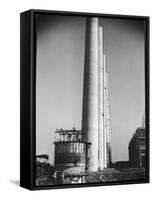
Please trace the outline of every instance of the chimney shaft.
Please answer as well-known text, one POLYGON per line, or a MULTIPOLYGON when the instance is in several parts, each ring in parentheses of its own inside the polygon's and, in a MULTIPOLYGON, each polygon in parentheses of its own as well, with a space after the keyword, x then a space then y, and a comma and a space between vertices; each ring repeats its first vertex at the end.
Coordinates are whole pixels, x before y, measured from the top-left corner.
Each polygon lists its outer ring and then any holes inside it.
POLYGON ((103 60, 103 30, 101 26, 99 26, 99 33, 98 50, 99 67, 98 70, 98 134, 99 158, 99 168, 101 171, 104 167, 104 153, 103 149, 104 143, 103 139, 104 127, 104 114, 103 116, 104 110, 104 91, 103 87, 104 83, 103 77, 104 78, 103 60))
POLYGON ((98 18, 90 17, 89 16, 86 20, 86 33, 85 50, 85 54, 84 75, 84 79, 83 100, 83 105, 82 124, 82 128, 83 132, 85 132, 87 136, 87 142, 90 143, 89 148, 87 152, 88 154, 86 162, 88 169, 92 171, 97 171, 98 169, 98 18))

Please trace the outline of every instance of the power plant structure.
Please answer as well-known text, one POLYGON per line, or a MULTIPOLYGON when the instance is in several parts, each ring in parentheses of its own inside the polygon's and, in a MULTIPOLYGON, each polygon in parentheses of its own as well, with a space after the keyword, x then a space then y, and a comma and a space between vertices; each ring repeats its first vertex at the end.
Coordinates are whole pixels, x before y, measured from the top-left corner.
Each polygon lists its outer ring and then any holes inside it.
POLYGON ((83 171, 85 170, 86 150, 87 145, 86 140, 85 134, 80 130, 76 130, 74 126, 73 129, 69 130, 57 129, 55 133, 56 134, 55 143, 55 160, 54 162, 57 169, 58 167, 58 170, 68 170, 66 169, 73 171, 83 171))
POLYGON ((56 130, 55 149, 55 167, 62 170, 66 170, 70 169, 72 170, 83 171, 87 170, 92 172, 97 171, 103 170, 106 168, 108 168, 111 161, 111 145, 110 147, 111 133, 110 108, 109 103, 108 80, 108 74, 106 71, 106 56, 104 53, 103 29, 98 22, 98 18, 94 17, 87 17, 86 20, 85 47, 84 73, 83 94, 82 121, 82 126, 81 130, 77 130, 74 128, 71 130, 66 130, 60 129, 56 130))
POLYGON ((108 75, 106 71, 106 57, 104 54, 103 29, 98 23, 98 18, 92 17, 88 17, 86 20, 86 28, 85 49, 85 53, 84 76, 83 101, 82 126, 82 131, 86 134, 87 142, 91 144, 89 147, 87 152, 86 163, 88 170, 93 171, 103 170, 105 168, 109 167, 110 159, 110 140, 111 136, 110 111, 109 103, 108 86, 108 75))
POLYGON ((54 165, 52 166, 48 163, 49 158, 47 154, 38 155, 36 158, 36 185, 59 185, 66 184, 107 182, 139 180, 146 179, 147 159, 147 149, 146 142, 147 137, 145 113, 144 113, 141 127, 137 128, 129 143, 129 161, 118 161, 112 164, 111 157, 111 118, 109 97, 108 76, 108 72, 106 69, 106 55, 104 51, 104 35, 102 26, 101 26, 97 17, 87 17, 86 20, 85 45, 84 70, 83 90, 82 113, 82 122, 80 130, 79 130, 74 127, 71 129, 65 129, 61 128, 55 130, 54 151, 54 165))
POLYGON ((142 126, 136 129, 135 133, 134 134, 129 143, 129 158, 131 166, 135 168, 146 168, 146 160, 147 162, 146 155, 146 130, 145 111, 142 120, 142 126))

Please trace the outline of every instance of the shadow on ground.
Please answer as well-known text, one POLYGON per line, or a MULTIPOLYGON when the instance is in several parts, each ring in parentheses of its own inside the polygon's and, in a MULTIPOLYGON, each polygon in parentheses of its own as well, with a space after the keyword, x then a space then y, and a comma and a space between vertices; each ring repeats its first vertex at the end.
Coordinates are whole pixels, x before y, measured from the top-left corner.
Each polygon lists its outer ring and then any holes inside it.
POLYGON ((20 181, 18 180, 10 180, 9 182, 14 185, 19 186, 20 186, 20 181))

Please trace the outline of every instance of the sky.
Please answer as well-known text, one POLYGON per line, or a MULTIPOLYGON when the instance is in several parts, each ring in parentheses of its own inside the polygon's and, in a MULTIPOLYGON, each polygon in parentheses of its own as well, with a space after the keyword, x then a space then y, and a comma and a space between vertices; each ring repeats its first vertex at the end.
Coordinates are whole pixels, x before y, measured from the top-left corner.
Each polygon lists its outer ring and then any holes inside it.
MULTIPOLYGON (((81 129, 82 107, 83 85, 84 60, 85 46, 85 17, 75 16, 65 16, 41 14, 37 16, 37 42, 36 65, 36 154, 49 154, 50 161, 53 165, 54 159, 54 148, 55 130, 61 128, 66 129, 70 129, 75 126, 77 129, 81 129)), ((112 161, 124 160, 128 160, 128 144, 137 127, 141 127, 142 123, 142 116, 144 112, 145 105, 144 88, 144 25, 142 21, 130 20, 123 20, 107 18, 99 18, 99 25, 103 26, 104 36, 104 52, 106 55, 106 66, 108 74, 109 96, 111 115, 112 135, 111 139, 112 153, 112 161)))

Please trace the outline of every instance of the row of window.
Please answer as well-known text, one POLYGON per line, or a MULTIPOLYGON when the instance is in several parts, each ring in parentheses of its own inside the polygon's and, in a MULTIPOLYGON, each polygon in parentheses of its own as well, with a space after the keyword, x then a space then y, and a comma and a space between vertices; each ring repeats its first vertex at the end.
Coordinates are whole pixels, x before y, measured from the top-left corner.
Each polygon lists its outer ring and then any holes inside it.
POLYGON ((56 137, 56 141, 71 141, 78 140, 82 140, 82 135, 81 134, 79 135, 62 135, 61 137, 61 135, 58 137, 56 137))
POLYGON ((61 144, 56 144, 56 153, 65 152, 77 153, 81 153, 85 152, 85 147, 84 143, 77 143, 73 142, 75 143, 67 143, 63 144, 59 143, 61 144))

